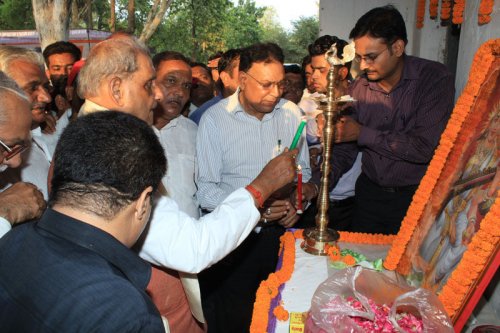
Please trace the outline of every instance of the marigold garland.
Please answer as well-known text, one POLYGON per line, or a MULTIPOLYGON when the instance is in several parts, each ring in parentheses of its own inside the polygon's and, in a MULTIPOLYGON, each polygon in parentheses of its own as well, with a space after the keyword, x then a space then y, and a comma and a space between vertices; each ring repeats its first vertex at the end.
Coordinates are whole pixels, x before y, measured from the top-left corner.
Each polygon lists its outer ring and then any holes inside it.
POLYGON ((429 7, 429 14, 431 19, 436 19, 438 14, 438 0, 430 0, 429 7))
MULTIPOLYGON (((402 261, 402 257, 433 191, 439 177, 446 163, 449 154, 455 143, 463 123, 472 108, 473 104, 482 84, 489 73, 488 70, 495 58, 494 54, 500 53, 500 39, 488 41, 481 46, 476 53, 470 72, 468 82, 457 102, 447 125, 441 137, 440 142, 436 150, 433 158, 416 192, 405 217, 402 222, 400 230, 392 243, 393 244, 384 262, 384 267, 389 270, 395 270, 397 267, 399 272, 405 274, 407 270, 408 262, 404 263, 403 267, 398 267, 402 261)), ((447 162, 456 166, 457 160, 447 162)))
POLYGON ((425 0, 418 0, 417 12, 416 25, 417 28, 420 29, 423 27, 424 18, 425 10, 425 0))
POLYGON ((341 242, 361 244, 382 245, 391 245, 396 237, 396 235, 372 234, 352 232, 339 231, 340 237, 339 241, 341 242))
POLYGON ((273 311, 273 313, 278 320, 283 321, 287 321, 289 318, 289 313, 282 305, 278 305, 273 311))
MULTIPOLYGON (((272 299, 277 295, 279 291, 278 288, 284 283, 289 280, 293 272, 295 261, 295 234, 290 232, 285 232, 280 238, 280 251, 283 255, 281 268, 276 272, 270 274, 267 280, 262 281, 257 291, 254 306, 250 328, 250 333, 261 333, 267 331, 268 321, 268 316, 272 299)), ((284 312, 277 310, 280 317, 283 318, 284 312)), ((279 319, 275 312, 272 313, 279 319)), ((296 234, 301 235, 301 233, 296 234)))
POLYGON ((478 24, 481 25, 489 23, 491 21, 491 17, 490 14, 492 13, 494 5, 494 0, 481 0, 478 11, 478 24))
POLYGON ((452 0, 442 0, 441 7, 441 19, 442 21, 446 21, 449 20, 450 17, 452 4, 452 0))
POLYGON ((500 224, 497 222, 500 221, 500 197, 497 197, 495 202, 486 216, 481 223, 481 227, 471 241, 459 264, 447 281, 438 297, 444 306, 449 316, 453 317, 466 299, 474 281, 478 280, 492 253, 491 252, 499 245, 500 235, 500 224), (483 251, 486 243, 492 251, 483 251))
POLYGON ((453 14, 452 21, 454 24, 462 24, 463 22, 463 14, 465 6, 465 0, 454 0, 453 10, 453 14))

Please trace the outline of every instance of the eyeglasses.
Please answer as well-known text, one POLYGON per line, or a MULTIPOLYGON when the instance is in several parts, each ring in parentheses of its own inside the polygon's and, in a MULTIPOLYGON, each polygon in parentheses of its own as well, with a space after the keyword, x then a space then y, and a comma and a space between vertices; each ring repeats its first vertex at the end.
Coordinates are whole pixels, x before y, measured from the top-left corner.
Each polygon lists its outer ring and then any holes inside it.
POLYGON ((354 59, 357 63, 361 63, 361 61, 363 61, 367 64, 369 65, 373 64, 378 57, 384 52, 387 50, 389 50, 389 47, 386 48, 378 53, 375 54, 371 53, 364 56, 361 56, 356 54, 354 59))
POLYGON ((263 89, 268 90, 272 89, 275 85, 277 87, 279 91, 284 91, 284 90, 286 86, 286 82, 287 81, 283 80, 279 82, 267 82, 263 83, 258 80, 247 72, 245 72, 245 73, 259 84, 263 89))
POLYGON ((12 147, 10 147, 0 140, 0 146, 5 150, 6 154, 4 154, 4 159, 8 161, 17 155, 25 151, 28 147, 27 145, 23 144, 18 144, 11 148, 12 147))

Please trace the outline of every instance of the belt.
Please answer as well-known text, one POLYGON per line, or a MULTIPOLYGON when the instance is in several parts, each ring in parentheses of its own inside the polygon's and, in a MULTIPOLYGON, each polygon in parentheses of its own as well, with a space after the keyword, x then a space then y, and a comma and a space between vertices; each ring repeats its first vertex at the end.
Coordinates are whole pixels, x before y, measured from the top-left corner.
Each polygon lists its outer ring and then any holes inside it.
POLYGON ((354 196, 344 199, 340 200, 331 200, 330 198, 329 206, 334 207, 344 207, 353 204, 355 200, 354 197, 354 196))
POLYGON ((394 187, 387 187, 381 186, 371 180, 367 175, 363 173, 359 176, 362 177, 372 184, 377 187, 381 190, 385 192, 393 193, 402 192, 407 192, 414 191, 417 189, 418 185, 410 185, 394 187))
POLYGON ((391 187, 383 187, 379 186, 380 189, 385 192, 395 193, 398 192, 405 192, 414 191, 417 189, 418 185, 407 185, 409 186, 391 187))

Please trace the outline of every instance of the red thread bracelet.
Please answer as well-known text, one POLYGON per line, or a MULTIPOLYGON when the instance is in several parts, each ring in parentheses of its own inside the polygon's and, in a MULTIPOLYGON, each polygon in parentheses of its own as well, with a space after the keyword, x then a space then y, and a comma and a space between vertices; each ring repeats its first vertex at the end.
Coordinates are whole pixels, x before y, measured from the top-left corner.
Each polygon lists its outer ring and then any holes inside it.
POLYGON ((256 189, 251 185, 247 185, 245 188, 246 190, 250 192, 257 201, 259 205, 259 208, 263 208, 264 202, 261 192, 256 189))

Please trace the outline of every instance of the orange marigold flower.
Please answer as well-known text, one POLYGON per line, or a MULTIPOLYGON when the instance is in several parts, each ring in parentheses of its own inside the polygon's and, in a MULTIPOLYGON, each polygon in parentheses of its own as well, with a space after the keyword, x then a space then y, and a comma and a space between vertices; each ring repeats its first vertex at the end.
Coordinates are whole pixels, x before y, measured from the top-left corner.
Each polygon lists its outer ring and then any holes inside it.
POLYGON ((289 317, 289 312, 280 305, 276 307, 275 307, 273 311, 274 316, 279 320, 282 321, 287 321, 289 317))
POLYGON ((342 260, 346 265, 351 266, 355 265, 356 264, 356 260, 355 259, 352 255, 348 254, 344 256, 343 255, 342 260))

